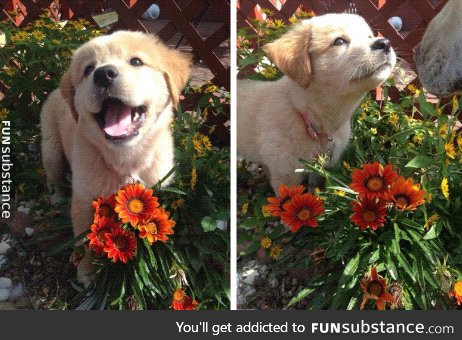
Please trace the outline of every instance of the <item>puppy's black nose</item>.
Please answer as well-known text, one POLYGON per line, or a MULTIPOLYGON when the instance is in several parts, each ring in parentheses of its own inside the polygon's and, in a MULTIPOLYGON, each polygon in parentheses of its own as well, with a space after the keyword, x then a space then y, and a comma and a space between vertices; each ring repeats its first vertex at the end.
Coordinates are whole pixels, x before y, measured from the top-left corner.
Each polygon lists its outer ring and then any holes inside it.
POLYGON ((377 39, 371 46, 372 50, 382 50, 386 53, 389 53, 391 47, 390 42, 388 39, 384 38, 379 38, 381 39, 377 39))
POLYGON ((110 86, 118 75, 118 72, 116 67, 112 65, 108 65, 97 68, 94 73, 94 82, 98 87, 107 88, 110 86))

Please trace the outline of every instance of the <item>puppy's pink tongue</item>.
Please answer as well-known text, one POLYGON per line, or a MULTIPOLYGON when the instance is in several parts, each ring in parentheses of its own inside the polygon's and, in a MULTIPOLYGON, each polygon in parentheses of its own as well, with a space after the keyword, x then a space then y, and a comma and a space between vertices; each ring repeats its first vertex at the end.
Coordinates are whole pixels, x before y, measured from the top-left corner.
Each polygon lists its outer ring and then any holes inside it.
POLYGON ((129 131, 132 120, 131 115, 131 108, 127 106, 120 102, 110 102, 107 108, 105 117, 104 130, 108 135, 118 137, 127 134, 129 131))

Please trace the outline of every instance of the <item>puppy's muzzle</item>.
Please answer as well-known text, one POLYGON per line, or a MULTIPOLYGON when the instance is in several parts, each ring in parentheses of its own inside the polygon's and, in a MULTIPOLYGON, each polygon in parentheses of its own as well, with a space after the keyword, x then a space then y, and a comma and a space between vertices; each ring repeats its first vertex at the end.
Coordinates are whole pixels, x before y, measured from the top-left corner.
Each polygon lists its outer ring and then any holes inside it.
POLYGON ((380 38, 375 41, 374 42, 371 47, 372 50, 381 50, 385 53, 388 54, 391 50, 391 44, 389 40, 384 38, 380 38))
POLYGON ((95 85, 101 88, 105 88, 105 89, 110 87, 119 74, 117 69, 115 66, 111 65, 108 65, 97 68, 94 73, 94 81, 95 85))

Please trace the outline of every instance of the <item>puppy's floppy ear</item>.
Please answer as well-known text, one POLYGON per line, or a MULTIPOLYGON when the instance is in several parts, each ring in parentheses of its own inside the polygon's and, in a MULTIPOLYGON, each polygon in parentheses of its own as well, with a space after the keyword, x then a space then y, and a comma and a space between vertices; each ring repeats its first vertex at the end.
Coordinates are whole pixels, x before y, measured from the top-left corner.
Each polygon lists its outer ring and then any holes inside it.
POLYGON ((77 121, 78 119, 78 114, 75 108, 74 101, 75 90, 73 85, 72 82, 72 78, 71 73, 69 68, 64 74, 61 79, 60 86, 60 90, 63 97, 68 104, 71 110, 74 120, 77 121))
POLYGON ((173 104, 175 108, 177 107, 179 102, 180 94, 182 90, 186 84, 189 78, 190 72, 191 67, 192 55, 185 53, 181 53, 175 50, 169 49, 169 52, 164 59, 164 72, 167 82, 170 94, 173 104))
POLYGON ((309 19, 297 24, 282 36, 273 42, 265 45, 263 48, 269 58, 283 73, 299 83, 303 87, 308 87, 311 79, 311 72, 312 74, 309 49, 311 38, 311 27, 312 25, 309 19))

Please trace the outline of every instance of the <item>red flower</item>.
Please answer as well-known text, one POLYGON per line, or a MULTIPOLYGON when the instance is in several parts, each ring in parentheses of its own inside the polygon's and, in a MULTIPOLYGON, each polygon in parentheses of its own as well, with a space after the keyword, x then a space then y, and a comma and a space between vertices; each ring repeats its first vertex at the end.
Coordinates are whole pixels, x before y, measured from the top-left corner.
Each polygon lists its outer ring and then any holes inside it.
POLYGON ((460 280, 454 284, 454 289, 450 292, 450 296, 453 297, 455 297, 457 302, 457 305, 461 305, 462 303, 462 281, 460 280))
POLYGON ((387 214, 386 209, 386 204, 384 201, 377 199, 369 199, 363 198, 358 202, 354 200, 352 209, 353 211, 353 215, 351 215, 350 219, 355 225, 359 227, 364 231, 367 227, 371 227, 374 231, 379 227, 383 227, 386 220, 385 218, 387 214))
POLYGON ((365 305, 369 299, 375 300, 376 305, 378 310, 385 310, 385 301, 390 303, 394 302, 394 298, 391 294, 387 292, 386 280, 378 275, 376 267, 372 267, 370 275, 368 275, 361 280, 361 287, 364 293, 363 300, 360 309, 364 309, 365 305))
POLYGON ((168 238, 167 235, 171 235, 175 233, 172 229, 175 224, 175 221, 169 219, 169 213, 162 208, 160 208, 155 210, 155 211, 147 223, 138 226, 140 231, 139 236, 141 238, 147 238, 150 244, 152 244, 157 241, 167 242, 168 238))
POLYGON ((90 240, 89 244, 89 248, 93 250, 96 254, 101 255, 105 254, 104 249, 106 240, 105 233, 112 233, 114 229, 119 229, 121 224, 117 222, 112 218, 103 216, 99 218, 91 227, 91 232, 86 236, 90 240))
POLYGON ((304 192, 305 188, 304 186, 293 186, 289 187, 285 185, 281 185, 279 188, 279 197, 267 197, 269 204, 264 206, 263 208, 266 213, 270 214, 275 217, 280 217, 282 212, 284 212, 283 205, 291 199, 295 195, 300 195, 304 192))
POLYGON ((95 210, 94 220, 95 224, 100 218, 105 217, 109 217, 113 218, 116 216, 115 207, 116 205, 115 194, 109 194, 104 200, 102 196, 101 196, 95 201, 92 202, 92 205, 95 210))
POLYGON ((358 193, 360 197, 365 197, 370 199, 383 198, 392 183, 398 176, 397 172, 393 170, 391 163, 384 167, 377 162, 370 164, 365 164, 362 169, 355 169, 351 176, 353 181, 349 186, 358 193))
POLYGON ((292 232, 294 233, 299 230, 302 226, 317 227, 318 223, 316 219, 318 217, 324 212, 324 204, 321 198, 308 193, 302 195, 298 194, 294 195, 291 200, 284 204, 283 208, 285 211, 281 213, 281 219, 283 223, 290 227, 292 232))
POLYGON ((119 260, 125 263, 130 260, 134 257, 137 245, 136 239, 134 233, 120 227, 115 229, 110 233, 106 233, 105 236, 106 240, 104 250, 107 254, 108 258, 112 258, 114 263, 119 260))
POLYGON ((135 227, 140 223, 148 219, 159 205, 157 198, 153 196, 153 189, 145 189, 143 184, 138 183, 125 186, 119 190, 117 195, 115 198, 117 202, 115 208, 115 209, 123 223, 129 223, 135 227))
POLYGON ((176 289, 173 294, 173 299, 171 307, 175 310, 196 310, 198 305, 198 302, 187 295, 183 289, 176 289))
POLYGON ((394 182, 393 182, 389 191, 386 196, 387 200, 391 201, 396 209, 401 211, 408 210, 415 210, 417 207, 425 202, 424 198, 426 194, 426 191, 420 189, 420 184, 414 184, 412 179, 410 178, 406 180, 402 177, 400 177, 394 182))

